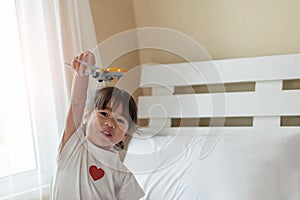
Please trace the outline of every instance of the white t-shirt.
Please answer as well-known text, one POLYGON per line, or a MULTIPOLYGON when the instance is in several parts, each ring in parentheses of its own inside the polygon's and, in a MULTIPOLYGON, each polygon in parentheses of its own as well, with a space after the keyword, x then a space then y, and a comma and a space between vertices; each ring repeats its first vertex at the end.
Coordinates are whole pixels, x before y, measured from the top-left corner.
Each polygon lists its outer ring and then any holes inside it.
POLYGON ((64 146, 62 152, 58 156, 57 161, 56 172, 52 180, 51 189, 51 200, 91 200, 95 199, 100 200, 112 200, 116 199, 127 200, 132 200, 139 199, 144 196, 144 192, 139 185, 134 176, 119 159, 117 153, 105 150, 98 147, 91 143, 84 135, 83 131, 80 129, 72 135, 72 136, 64 146))

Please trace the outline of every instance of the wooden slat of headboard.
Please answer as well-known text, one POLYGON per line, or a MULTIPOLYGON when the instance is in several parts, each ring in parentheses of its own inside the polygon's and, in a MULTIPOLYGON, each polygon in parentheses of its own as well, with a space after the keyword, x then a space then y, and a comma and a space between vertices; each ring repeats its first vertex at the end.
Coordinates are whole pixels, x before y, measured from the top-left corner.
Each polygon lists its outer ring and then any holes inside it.
POLYGON ((165 65, 160 65, 142 66, 141 82, 140 87, 165 86, 176 86, 193 85, 212 84, 229 83, 242 82, 280 80, 295 79, 299 79, 300 75, 300 54, 291 54, 287 55, 269 56, 250 58, 229 59, 209 61, 171 64, 165 65))
POLYGON ((143 96, 139 98, 139 103, 138 107, 139 111, 139 118, 179 118, 177 117, 184 118, 216 117, 261 116, 285 116, 300 115, 300 106, 298 106, 300 101, 300 90, 290 90, 292 91, 266 92, 262 93, 250 92, 220 93, 204 94, 166 95, 168 96, 143 96))

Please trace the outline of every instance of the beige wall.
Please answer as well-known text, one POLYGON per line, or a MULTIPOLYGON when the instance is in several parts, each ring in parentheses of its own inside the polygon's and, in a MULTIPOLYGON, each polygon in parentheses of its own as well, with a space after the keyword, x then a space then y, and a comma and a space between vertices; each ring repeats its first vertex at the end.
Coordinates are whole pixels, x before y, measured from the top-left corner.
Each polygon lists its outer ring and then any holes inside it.
POLYGON ((184 33, 193 38, 206 48, 213 59, 240 57, 294 53, 300 53, 300 0, 294 0, 223 0, 133 0, 136 27, 157 26, 177 30, 184 33))
MULTIPOLYGON (((160 27, 173 29, 183 33, 193 38, 207 50, 211 57, 215 59, 269 55, 293 53, 300 53, 300 0, 193 0, 109 0, 90 0, 99 43, 114 34, 137 27, 160 27)), ((166 52, 155 50, 142 50, 138 55, 136 51, 129 55, 125 55, 121 58, 121 62, 129 63, 131 67, 135 65, 140 61, 141 63, 154 62, 175 62, 181 59, 176 55, 166 52)))
MULTIPOLYGON (((114 35, 127 30, 135 28, 135 20, 134 16, 132 0, 90 0, 90 3, 96 31, 98 43, 100 44, 114 35)), ((126 54, 119 57, 110 64, 110 66, 126 66, 127 68, 131 68, 139 64, 138 54, 137 50, 126 54)))

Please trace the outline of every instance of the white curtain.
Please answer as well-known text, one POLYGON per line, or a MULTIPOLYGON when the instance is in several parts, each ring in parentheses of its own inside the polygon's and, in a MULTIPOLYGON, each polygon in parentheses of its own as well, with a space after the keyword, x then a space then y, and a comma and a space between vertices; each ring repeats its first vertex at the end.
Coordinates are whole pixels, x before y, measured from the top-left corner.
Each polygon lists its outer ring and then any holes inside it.
MULTIPOLYGON (((14 83, 22 85, 19 88, 25 88, 25 95, 26 99, 17 99, 16 104, 21 101, 27 102, 30 123, 31 137, 33 148, 33 154, 34 164, 26 170, 22 170, 15 173, 11 170, 9 175, 0 177, 0 199, 42 199, 48 196, 59 140, 63 129, 66 114, 69 101, 71 78, 74 73, 64 66, 64 62, 70 62, 73 56, 83 50, 89 50, 94 49, 97 45, 97 41, 90 9, 89 0, 15 0, 14 3, 19 36, 21 63, 24 81, 14 80, 14 83)), ((4 145, 9 146, 9 150, 16 149, 14 154, 9 153, 8 160, 21 160, 20 156, 20 152, 27 149, 20 149, 16 146, 18 139, 17 134, 14 138, 8 141, 0 141, 4 150, 4 145)), ((15 134, 1 128, 0 140, 2 135, 15 134)), ((1 120, 7 118, 0 113, 1 125, 7 123, 1 120)), ((17 165, 26 165, 27 161, 23 161, 17 165)), ((18 88, 15 88, 12 92, 19 93, 18 88)), ((13 74, 7 75, 12 77, 8 80, 14 79, 13 74)), ((16 121, 14 126, 18 127, 18 121, 16 121)), ((14 167, 12 162, 10 165, 2 165, 14 167)), ((4 66, 8 69, 9 67, 14 68, 14 66, 4 66)), ((0 82, 3 86, 8 83, 0 82)), ((7 52, 13 55, 14 52, 7 52)))

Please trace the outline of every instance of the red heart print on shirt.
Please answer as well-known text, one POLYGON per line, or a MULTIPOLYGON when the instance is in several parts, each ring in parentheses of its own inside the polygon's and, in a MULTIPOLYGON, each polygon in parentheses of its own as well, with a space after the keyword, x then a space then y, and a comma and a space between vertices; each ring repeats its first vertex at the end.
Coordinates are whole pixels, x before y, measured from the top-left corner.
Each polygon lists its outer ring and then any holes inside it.
POLYGON ((93 165, 89 167, 89 172, 94 181, 96 181, 102 178, 104 175, 105 174, 103 169, 96 167, 98 166, 93 165))

